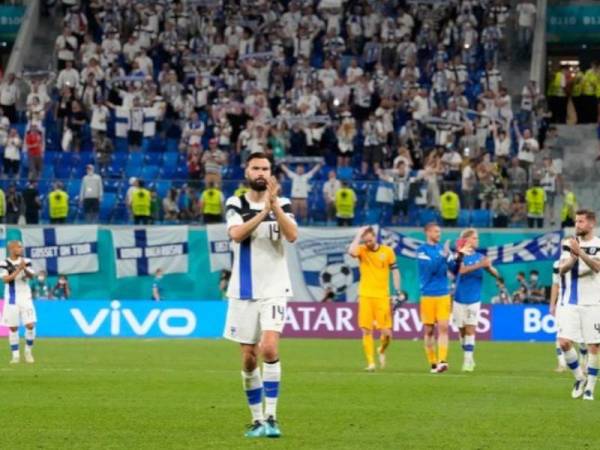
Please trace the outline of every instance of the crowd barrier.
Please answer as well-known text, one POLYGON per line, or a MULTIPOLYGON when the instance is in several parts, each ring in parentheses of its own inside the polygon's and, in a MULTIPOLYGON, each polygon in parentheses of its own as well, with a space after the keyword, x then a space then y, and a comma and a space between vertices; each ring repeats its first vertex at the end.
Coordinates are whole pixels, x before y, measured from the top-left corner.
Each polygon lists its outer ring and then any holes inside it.
MULTIPOLYGON (((35 302, 38 318, 37 336, 41 337, 112 338, 220 338, 224 327, 227 305, 226 301, 175 301, 163 302, 120 300, 92 300, 88 301, 39 301, 35 302)), ((554 341, 557 325, 545 305, 482 305, 477 330, 479 340, 504 341, 554 341)), ((306 303, 294 302, 289 304, 284 336, 290 338, 329 338, 333 339, 358 338, 362 335, 357 325, 357 303, 306 303)), ((410 304, 396 311, 393 318, 393 334, 395 339, 417 339, 421 337, 423 327, 419 317, 418 305, 410 304)), ((456 340, 457 330, 452 326, 451 337, 456 340)), ((0 336, 6 336, 7 328, 0 328, 0 336)))

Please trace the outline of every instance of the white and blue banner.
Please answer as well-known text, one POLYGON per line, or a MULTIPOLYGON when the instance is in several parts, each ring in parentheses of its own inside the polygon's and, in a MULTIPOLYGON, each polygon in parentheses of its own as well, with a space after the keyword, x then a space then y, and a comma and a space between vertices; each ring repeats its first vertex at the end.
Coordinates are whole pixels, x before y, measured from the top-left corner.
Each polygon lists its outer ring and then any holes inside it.
POLYGON ((116 274, 117 278, 133 276, 142 276, 154 274, 159 267, 165 274, 172 273, 188 273, 188 226, 166 226, 164 227, 129 228, 112 229, 112 237, 115 255, 116 274))
MULTIPOLYGON (((560 231, 554 231, 529 239, 502 245, 479 248, 478 251, 488 257, 494 265, 549 260, 554 260, 559 258, 561 250, 561 241, 564 234, 560 231)), ((382 228, 380 231, 381 242, 394 248, 397 255, 412 258, 416 258, 416 249, 425 242, 388 229, 382 228)))
POLYGON ((7 242, 6 239, 6 226, 4 225, 0 225, 0 260, 2 260, 6 259, 6 254, 7 256, 6 249, 7 242))
POLYGON ((25 228, 21 230, 23 244, 25 248, 25 256, 31 259, 33 267, 38 271, 44 270, 49 275, 87 273, 98 272, 99 268, 98 249, 98 227, 93 225, 83 225, 79 226, 41 227, 25 228))
POLYGON ((224 270, 230 270, 232 265, 232 254, 230 245, 230 241, 225 224, 210 224, 206 226, 207 234, 207 239, 211 272, 214 272, 224 270))

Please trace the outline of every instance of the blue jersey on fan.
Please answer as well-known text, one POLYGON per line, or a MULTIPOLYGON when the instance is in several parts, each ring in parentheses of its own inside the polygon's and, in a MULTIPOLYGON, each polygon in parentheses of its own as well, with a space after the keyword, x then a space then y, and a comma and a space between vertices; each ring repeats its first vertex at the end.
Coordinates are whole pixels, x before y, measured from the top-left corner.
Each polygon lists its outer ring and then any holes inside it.
MULTIPOLYGON (((472 304, 481 301, 482 283, 483 281, 484 269, 480 268, 467 274, 459 274, 457 277, 454 301, 463 304, 472 304)), ((462 263, 465 266, 471 266, 479 263, 485 257, 480 253, 474 252, 473 254, 464 256, 462 263)))
POLYGON ((448 270, 453 270, 454 260, 453 256, 448 257, 444 255, 444 250, 442 244, 433 244, 425 243, 418 247, 417 252, 417 256, 420 287, 420 292, 422 296, 441 296, 449 294, 449 283, 447 274, 448 270))

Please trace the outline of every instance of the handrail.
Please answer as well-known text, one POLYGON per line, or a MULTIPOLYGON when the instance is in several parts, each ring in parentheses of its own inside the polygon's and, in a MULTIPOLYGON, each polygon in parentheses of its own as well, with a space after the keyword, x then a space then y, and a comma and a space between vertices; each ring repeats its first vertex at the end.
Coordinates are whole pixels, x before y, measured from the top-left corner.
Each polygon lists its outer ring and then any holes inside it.
POLYGON ((34 36, 39 23, 40 11, 40 1, 36 0, 25 0, 23 3, 27 4, 26 8, 17 37, 13 46, 7 67, 4 73, 12 73, 16 74, 22 71, 25 58, 30 52, 34 36))
POLYGON ((547 5, 547 0, 537 0, 537 15, 535 29, 530 72, 530 79, 535 81, 541 93, 545 92, 546 70, 546 27, 547 5))

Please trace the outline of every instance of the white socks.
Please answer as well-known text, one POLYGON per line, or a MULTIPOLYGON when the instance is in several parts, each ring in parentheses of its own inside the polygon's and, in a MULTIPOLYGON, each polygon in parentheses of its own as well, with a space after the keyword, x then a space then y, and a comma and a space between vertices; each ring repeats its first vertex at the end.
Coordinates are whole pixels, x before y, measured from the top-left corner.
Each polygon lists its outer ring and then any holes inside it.
POLYGON ((258 421, 262 422, 264 420, 263 413, 262 400, 263 386, 260 371, 257 366, 252 372, 242 371, 243 386, 246 394, 253 421, 258 421))
POLYGON ((281 364, 279 360, 272 362, 263 362, 263 379, 265 398, 265 417, 272 416, 275 420, 276 416, 276 412, 280 381, 281 379, 281 364))

